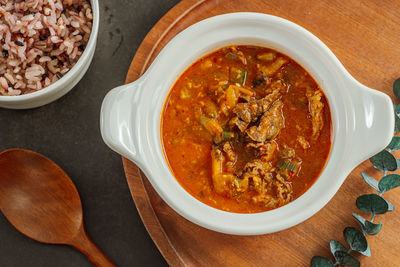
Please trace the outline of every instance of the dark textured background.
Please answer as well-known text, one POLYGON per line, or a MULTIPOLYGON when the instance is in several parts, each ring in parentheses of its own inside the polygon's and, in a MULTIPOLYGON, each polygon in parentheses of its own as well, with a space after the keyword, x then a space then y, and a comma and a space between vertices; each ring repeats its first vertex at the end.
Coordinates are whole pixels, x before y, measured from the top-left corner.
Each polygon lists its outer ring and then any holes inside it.
MULTIPOLYGON (((147 33, 162 16, 179 1, 175 0, 100 0, 101 21, 95 57, 86 75, 72 91, 57 101, 37 109, 19 111, 0 109, 0 151, 14 147, 30 149, 50 157, 68 173, 77 187, 82 200, 85 223, 88 233, 96 244, 119 266, 165 266, 166 263, 144 228, 133 202, 125 179, 120 156, 110 150, 102 141, 99 129, 99 115, 102 99, 109 90, 123 83, 130 63, 137 49, 147 33)), ((36 242, 22 235, 11 226, 4 217, 0 214, 0 266, 92 266, 79 252, 66 246, 48 245, 36 242)))

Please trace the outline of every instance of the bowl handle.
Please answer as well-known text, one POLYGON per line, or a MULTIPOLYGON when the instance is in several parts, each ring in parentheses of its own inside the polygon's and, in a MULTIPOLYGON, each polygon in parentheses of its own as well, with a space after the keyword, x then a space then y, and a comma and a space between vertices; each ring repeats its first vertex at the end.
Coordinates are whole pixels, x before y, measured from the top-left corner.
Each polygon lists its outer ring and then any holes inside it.
POLYGON ((104 99, 101 107, 100 122, 100 128, 102 137, 105 143, 114 151, 136 163, 139 162, 138 158, 139 144, 137 131, 138 131, 139 118, 138 109, 140 97, 144 80, 141 78, 134 82, 115 88, 108 92, 104 99))
POLYGON ((351 169, 363 162, 384 149, 390 142, 394 133, 394 111, 393 104, 389 96, 383 93, 365 86, 354 80, 350 90, 352 96, 354 111, 354 123, 349 127, 352 134, 351 156, 347 162, 351 169))

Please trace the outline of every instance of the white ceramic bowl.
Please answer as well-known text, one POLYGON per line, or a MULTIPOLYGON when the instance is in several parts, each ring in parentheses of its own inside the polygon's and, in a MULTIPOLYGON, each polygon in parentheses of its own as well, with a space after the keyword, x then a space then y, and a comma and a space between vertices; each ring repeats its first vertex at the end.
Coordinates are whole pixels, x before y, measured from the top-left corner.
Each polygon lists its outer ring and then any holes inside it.
POLYGON ((144 172, 155 189, 165 202, 186 219, 206 228, 225 233, 243 235, 265 234, 289 228, 309 218, 323 207, 336 193, 351 170, 360 163, 381 150, 390 142, 394 130, 393 107, 390 98, 384 94, 366 87, 355 80, 344 68, 337 58, 319 39, 303 28, 293 23, 278 17, 255 13, 233 13, 210 18, 197 23, 178 34, 161 52, 145 74, 135 82, 116 88, 109 92, 103 102, 101 113, 101 130, 104 141, 109 147, 137 164, 144 172), (285 53, 298 62, 314 77, 326 94, 330 105, 333 125, 332 139, 332 148, 327 164, 321 175, 309 190, 293 202, 274 210, 253 214, 239 214, 222 211, 211 207, 197 200, 184 190, 173 176, 164 157, 161 139, 160 123, 163 106, 170 89, 182 72, 199 58, 224 46, 245 44, 269 47, 285 53))
POLYGON ((64 75, 61 79, 47 87, 35 92, 23 95, 15 96, 0 96, 0 107, 12 109, 26 109, 33 108, 45 105, 58 99, 70 91, 81 79, 89 67, 95 51, 99 26, 99 19, 100 13, 98 0, 90 0, 93 14, 93 22, 91 35, 83 53, 78 61, 69 72, 64 75))

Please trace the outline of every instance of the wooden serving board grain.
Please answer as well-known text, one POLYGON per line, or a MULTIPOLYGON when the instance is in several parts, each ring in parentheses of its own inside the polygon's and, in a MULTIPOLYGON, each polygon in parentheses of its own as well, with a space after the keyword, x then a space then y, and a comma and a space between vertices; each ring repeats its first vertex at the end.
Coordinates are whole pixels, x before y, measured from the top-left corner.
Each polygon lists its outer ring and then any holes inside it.
MULTIPOLYGON (((399 17, 400 1, 352 0, 298 0, 294 1, 270 0, 210 0, 206 1, 184 0, 167 13, 148 34, 135 55, 126 78, 126 82, 134 81, 142 74, 166 43, 178 33, 192 24, 208 17, 230 12, 249 11, 266 13, 282 17, 303 26, 322 40, 333 52, 352 75, 362 83, 392 96, 392 83, 400 74, 400 21, 399 17)), ((356 224, 351 214, 357 211, 354 203, 358 195, 373 192, 362 180, 359 172, 364 171, 376 177, 381 174, 375 171, 369 162, 364 162, 353 171, 333 199, 318 213, 303 223, 290 229, 273 234, 245 237, 235 236, 217 233, 200 227, 182 218, 161 200, 144 175, 132 162, 123 159, 127 179, 134 201, 145 226, 153 240, 169 264, 173 266, 308 266, 313 255, 320 255, 330 257, 329 240, 333 239, 344 242, 342 231, 347 226, 356 224)), ((377 221, 383 221, 383 230, 376 236, 369 236, 368 240, 372 251, 372 257, 357 256, 364 266, 400 266, 399 248, 400 242, 400 212, 396 211, 377 217, 377 221)), ((400 190, 386 193, 386 198, 396 206, 400 207, 400 190)))

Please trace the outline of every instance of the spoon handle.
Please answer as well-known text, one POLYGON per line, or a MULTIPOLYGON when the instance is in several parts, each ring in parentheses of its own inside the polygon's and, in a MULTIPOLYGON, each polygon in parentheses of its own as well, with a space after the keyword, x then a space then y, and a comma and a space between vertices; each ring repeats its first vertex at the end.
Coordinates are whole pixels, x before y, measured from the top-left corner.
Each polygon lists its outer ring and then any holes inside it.
POLYGON ((86 232, 86 230, 82 227, 78 234, 75 236, 73 240, 71 240, 70 245, 77 249, 79 251, 88 258, 89 261, 93 263, 94 266, 99 267, 113 267, 117 266, 113 263, 111 261, 93 242, 89 237, 86 232))

